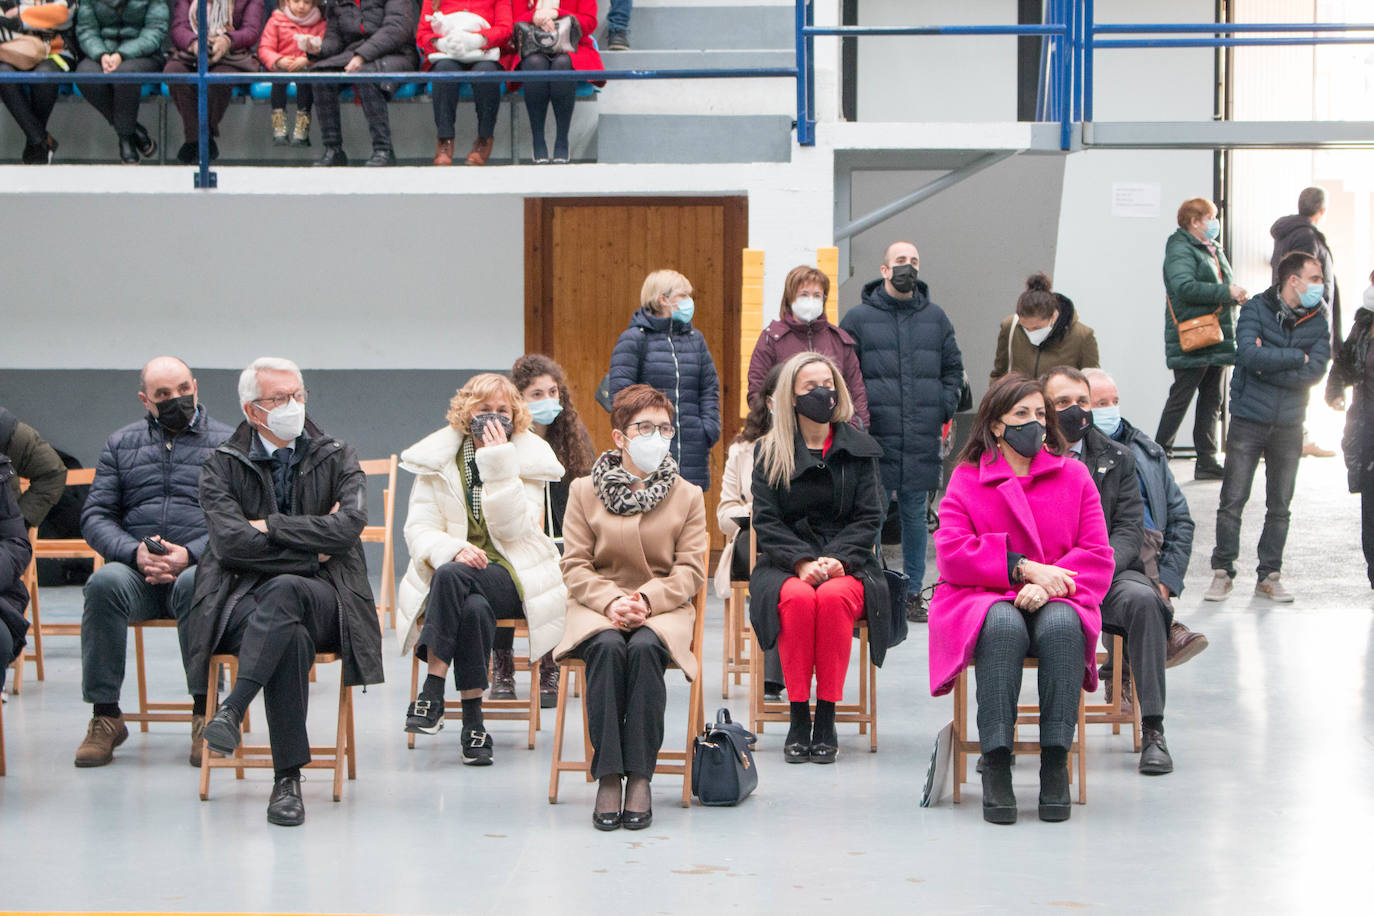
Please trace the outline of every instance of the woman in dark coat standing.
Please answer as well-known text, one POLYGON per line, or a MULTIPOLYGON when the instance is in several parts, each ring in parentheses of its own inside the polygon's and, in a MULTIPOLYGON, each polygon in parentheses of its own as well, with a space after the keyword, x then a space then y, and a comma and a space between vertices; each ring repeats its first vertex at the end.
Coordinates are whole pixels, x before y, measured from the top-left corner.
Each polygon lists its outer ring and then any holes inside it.
POLYGON ((1354 386, 1347 414, 1342 446, 1347 466, 1349 491, 1361 494, 1362 545, 1370 583, 1374 589, 1374 367, 1370 361, 1374 354, 1370 345, 1374 330, 1374 273, 1370 273, 1371 286, 1364 291, 1362 306, 1356 311, 1349 335, 1337 352, 1327 381, 1326 400, 1336 409, 1346 409, 1345 387, 1354 386))
POLYGON ((608 390, 611 398, 630 384, 645 383, 663 392, 673 404, 676 433, 671 441, 671 455, 678 464, 681 477, 708 491, 710 487, 709 451, 720 438, 719 382, 714 362, 702 334, 691 326, 694 307, 691 283, 681 274, 672 270, 658 270, 648 275, 641 290, 641 306, 632 317, 629 328, 618 339, 611 358, 608 390))
POLYGON ((1236 284, 1228 260, 1216 241, 1220 232, 1216 206, 1210 200, 1195 198, 1183 202, 1177 214, 1178 229, 1168 239, 1162 268, 1167 301, 1164 315, 1166 359, 1175 376, 1154 439, 1168 451, 1196 391, 1197 395, 1193 435, 1196 454, 1195 477, 1199 479, 1222 479, 1222 466, 1216 461, 1217 443, 1216 423, 1220 415, 1224 369, 1235 362, 1233 310, 1248 298, 1245 290, 1236 284), (1189 352, 1181 350, 1177 324, 1211 314, 1217 314, 1223 337, 1221 342, 1189 352))
MULTIPOLYGON (((418 21, 418 6, 411 0, 344 0, 325 5, 326 28, 319 57, 311 65, 311 70, 373 73, 417 70, 418 62, 415 40, 418 21)), ((374 154, 364 164, 371 166, 390 166, 395 164, 387 106, 391 88, 385 84, 369 82, 355 84, 367 123, 374 154)), ((321 83, 317 89, 316 107, 324 150, 318 166, 345 166, 349 163, 343 150, 339 102, 341 83, 321 83)))
POLYGON ((836 704, 842 700, 854 623, 868 618, 871 661, 881 666, 888 645, 890 596, 874 547, 885 511, 877 472, 881 448, 871 437, 849 425, 854 407, 841 373, 830 358, 811 352, 794 355, 781 368, 773 398, 774 424, 758 442, 752 485, 753 519, 758 555, 750 581, 750 619, 761 649, 779 649, 790 708, 790 726, 783 753, 788 763, 834 763, 838 749, 834 720, 836 704), (816 685, 816 715, 813 727, 809 703, 813 673, 816 685))
POLYGON ((830 322, 825 313, 830 283, 828 276, 814 267, 802 265, 790 271, 785 279, 783 297, 779 311, 780 317, 765 328, 755 345, 749 364, 747 402, 752 404, 759 395, 770 370, 791 356, 801 352, 818 352, 831 358, 839 368, 853 401, 855 415, 865 429, 869 423, 867 398, 854 339, 849 334, 830 322))

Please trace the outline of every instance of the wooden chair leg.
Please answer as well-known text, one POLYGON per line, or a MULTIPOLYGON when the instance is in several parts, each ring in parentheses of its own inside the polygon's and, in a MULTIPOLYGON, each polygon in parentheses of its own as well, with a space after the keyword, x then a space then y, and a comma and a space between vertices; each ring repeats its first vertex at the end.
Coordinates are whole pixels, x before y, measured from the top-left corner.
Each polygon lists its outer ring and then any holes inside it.
POLYGON ((965 702, 966 672, 960 672, 956 679, 953 690, 953 721, 951 749, 952 791, 953 803, 958 804, 961 800, 961 785, 964 781, 966 762, 962 744, 965 738, 966 718, 965 702))
POLYGON ((764 655, 758 645, 757 639, 754 639, 751 648, 751 653, 749 659, 750 683, 749 688, 750 692, 749 713, 751 731, 757 734, 762 734, 764 730, 764 721, 762 717, 763 707, 763 673, 761 669, 764 655))
POLYGON ((530 678, 528 720, 528 749, 534 750, 536 744, 536 731, 538 727, 540 718, 539 682, 540 660, 536 658, 530 658, 530 678))
POLYGON ((721 694, 723 699, 728 699, 729 693, 730 670, 734 662, 734 655, 732 649, 732 609, 733 601, 728 597, 723 604, 724 611, 723 620, 722 683, 721 694))
MULTIPOLYGON (((146 715, 148 711, 147 689, 143 633, 143 628, 139 626, 133 626, 134 635, 137 689, 139 714, 146 715)), ((139 724, 141 732, 147 733, 149 729, 149 722, 144 718, 139 724)))
MULTIPOLYGON (((587 701, 584 695, 580 703, 582 719, 584 759, 586 763, 585 781, 589 783, 595 781, 591 769, 591 764, 594 754, 590 737, 589 714, 587 701)), ((586 669, 582 667, 580 679, 583 685, 583 693, 587 693, 586 669)))
POLYGON ((562 758, 566 708, 570 686, 569 681, 572 675, 572 669, 561 665, 560 671, 559 692, 555 715, 555 722, 551 771, 548 799, 550 804, 557 804, 562 758))
POLYGON ((878 722, 877 709, 877 668, 866 656, 864 662, 866 666, 869 683, 868 694, 868 700, 869 704, 868 711, 871 720, 870 731, 870 753, 877 753, 878 747, 877 726, 878 722))
POLYGON ((24 664, 26 657, 25 653, 21 652, 11 665, 12 675, 10 686, 11 694, 17 696, 21 694, 22 690, 22 683, 24 668, 24 664))
POLYGON ((692 681, 689 696, 689 708, 685 748, 681 805, 684 808, 690 808, 691 798, 694 739, 701 729, 704 721, 704 690, 699 676, 692 681))
MULTIPOLYGON (((860 672, 859 681, 859 706, 862 716, 868 712, 868 684, 865 675, 865 668, 868 662, 868 652, 867 645, 868 641, 866 628, 859 628, 859 668, 860 672)), ((868 733, 868 724, 862 717, 857 725, 860 736, 868 733)))
POLYGON ((333 780, 333 802, 341 801, 344 775, 348 760, 349 688, 345 686, 342 667, 341 668, 338 707, 336 719, 336 733, 334 753, 333 780))
POLYGON ((36 588, 30 596, 31 620, 30 634, 33 640, 34 651, 27 657, 34 658, 36 665, 36 679, 41 682, 45 680, 45 669, 40 604, 38 592, 36 588))
POLYGON ((1078 711, 1078 726, 1077 759, 1079 780, 1078 791, 1078 801, 1080 805, 1086 805, 1086 765, 1087 745, 1085 729, 1086 724, 1085 713, 1085 695, 1080 689, 1080 699, 1078 711))
POLYGON ((0 778, 6 775, 5 749, 4 738, 4 726, 3 703, 0 703, 0 778))
MULTIPOLYGON (((218 696, 219 666, 212 662, 210 666, 207 688, 206 705, 207 715, 213 716, 218 706, 218 696)), ((209 796, 209 789, 210 767, 209 763, 211 752, 207 743, 202 740, 202 748, 199 789, 199 793, 201 801, 207 801, 209 796)))
MULTIPOLYGON (((418 695, 419 671, 419 661, 412 651, 411 657, 412 663, 410 701, 414 702, 418 695)), ((408 749, 414 750, 415 745, 415 734, 411 732, 406 735, 408 749)))

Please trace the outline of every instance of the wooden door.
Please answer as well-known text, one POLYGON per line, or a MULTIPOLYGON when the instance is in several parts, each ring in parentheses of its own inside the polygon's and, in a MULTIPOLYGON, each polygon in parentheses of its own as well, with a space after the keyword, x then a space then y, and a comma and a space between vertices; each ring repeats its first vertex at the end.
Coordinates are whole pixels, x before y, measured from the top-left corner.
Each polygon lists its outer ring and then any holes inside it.
MULTIPOLYGON (((747 198, 630 198, 535 198, 526 200, 526 351, 545 353, 561 364, 598 453, 612 447, 608 416, 594 400, 594 391, 609 367, 612 349, 637 308, 643 279, 654 269, 671 268, 683 273, 694 286, 694 327, 704 335, 720 376, 723 434, 711 455, 711 489, 707 495, 708 517, 714 519, 726 448, 741 423, 733 405, 738 405, 741 252, 747 240, 747 198)), ((713 546, 721 546, 718 534, 713 533, 713 546)))

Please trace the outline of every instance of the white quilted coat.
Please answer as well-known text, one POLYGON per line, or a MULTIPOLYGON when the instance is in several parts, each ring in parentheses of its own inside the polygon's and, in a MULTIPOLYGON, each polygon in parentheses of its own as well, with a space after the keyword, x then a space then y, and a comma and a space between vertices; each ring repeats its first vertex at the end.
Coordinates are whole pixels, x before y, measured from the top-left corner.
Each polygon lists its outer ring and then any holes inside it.
MULTIPOLYGON (((510 561, 523 589, 525 614, 529 623, 531 656, 540 657, 556 646, 562 637, 567 599, 555 544, 543 531, 545 483, 563 478, 564 471, 548 444, 533 432, 522 432, 507 443, 476 449, 475 458, 482 481, 482 506, 488 530, 496 550, 510 561)), ((419 634, 419 618, 424 608, 434 570, 452 559, 467 542, 467 509, 456 458, 462 441, 458 432, 445 426, 403 451, 400 466, 416 475, 403 532, 412 559, 398 589, 398 637, 403 655, 412 651, 419 634)))

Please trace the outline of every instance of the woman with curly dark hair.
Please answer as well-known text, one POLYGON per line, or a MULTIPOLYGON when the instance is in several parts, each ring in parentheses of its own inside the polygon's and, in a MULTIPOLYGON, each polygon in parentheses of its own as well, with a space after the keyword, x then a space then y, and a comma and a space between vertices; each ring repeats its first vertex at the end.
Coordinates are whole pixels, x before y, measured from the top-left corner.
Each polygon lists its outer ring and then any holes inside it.
MULTIPOLYGON (((590 472, 595 456, 589 434, 580 418, 560 365, 543 354, 525 354, 517 359, 510 372, 511 379, 530 411, 533 421, 532 431, 545 440, 566 470, 562 480, 548 484, 547 501, 551 530, 547 533, 556 538, 560 537, 571 481, 590 472)), ((503 629, 496 634, 493 653, 491 698, 496 699, 515 699, 513 649, 513 630, 503 629)), ((551 708, 557 705, 558 667, 547 654, 541 662, 540 694, 541 708, 551 708)))

